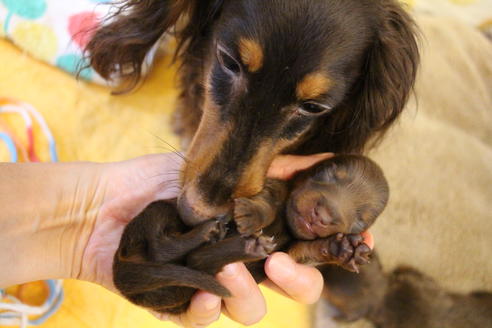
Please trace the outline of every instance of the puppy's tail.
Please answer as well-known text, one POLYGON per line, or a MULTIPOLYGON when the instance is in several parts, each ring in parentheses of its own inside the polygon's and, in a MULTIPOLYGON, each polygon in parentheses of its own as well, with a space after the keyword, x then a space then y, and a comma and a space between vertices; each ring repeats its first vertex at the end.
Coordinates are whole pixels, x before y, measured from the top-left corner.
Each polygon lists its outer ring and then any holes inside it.
POLYGON ((188 287, 203 290, 214 294, 220 297, 230 297, 231 295, 228 289, 221 285, 212 275, 183 266, 170 264, 121 262, 114 267, 114 283, 121 293, 125 295, 138 294, 164 287, 188 287))

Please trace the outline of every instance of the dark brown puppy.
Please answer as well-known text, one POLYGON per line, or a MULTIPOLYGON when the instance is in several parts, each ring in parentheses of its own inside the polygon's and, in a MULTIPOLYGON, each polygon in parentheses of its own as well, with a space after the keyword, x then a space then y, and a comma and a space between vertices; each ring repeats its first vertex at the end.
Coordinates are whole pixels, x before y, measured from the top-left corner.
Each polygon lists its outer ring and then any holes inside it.
POLYGON ((287 250, 296 261, 315 265, 328 263, 337 264, 351 271, 358 271, 358 265, 367 263, 370 251, 359 234, 371 225, 384 208, 388 198, 388 187, 382 172, 376 164, 363 156, 345 155, 322 162, 294 179, 292 190, 287 199, 287 190, 284 184, 277 181, 269 181, 268 186, 260 197, 237 200, 239 215, 253 222, 266 216, 273 216, 272 223, 260 234, 249 236, 238 233, 236 224, 224 217, 205 222, 193 228, 188 228, 181 220, 174 204, 162 202, 153 203, 127 226, 124 232, 114 262, 114 284, 133 303, 161 312, 178 313, 185 311, 194 292, 199 288, 225 297, 230 295, 213 277, 226 264, 239 261, 248 262, 248 267, 258 282, 265 278, 262 259, 275 250, 287 250), (293 235, 288 232, 286 220, 293 235))
POLYGON ((377 165, 365 157, 353 155, 342 155, 316 165, 308 171, 300 174, 295 180, 288 202, 286 216, 294 236, 298 239, 309 240, 326 237, 337 232, 359 234, 371 226, 386 206, 389 196, 389 187, 382 171, 377 165))
MULTIPOLYGON (((139 80, 144 57, 159 38, 181 21, 183 28, 177 31, 179 45, 178 56, 181 62, 181 95, 173 126, 188 149, 186 165, 182 175, 183 190, 178 201, 180 215, 187 224, 194 225, 229 212, 233 207, 235 198, 253 197, 263 190, 267 170, 274 157, 281 153, 313 154, 322 152, 361 153, 369 142, 380 137, 397 118, 403 109, 414 83, 419 58, 413 21, 395 0, 121 0, 121 10, 96 33, 87 48, 92 66, 105 78, 122 77, 134 85, 139 80)), ((250 232, 266 227, 271 222, 261 221, 250 232)))
POLYGON ((492 292, 473 292, 469 294, 457 294, 445 290, 429 277, 410 267, 400 267, 387 275, 383 272, 377 256, 373 256, 370 264, 363 266, 359 275, 343 272, 339 268, 332 266, 323 268, 322 272, 327 282, 323 296, 334 308, 337 314, 336 319, 343 321, 353 321, 364 318, 370 321, 378 328, 460 328, 469 327, 492 328, 492 292))
MULTIPOLYGON (((303 242, 299 241, 290 247, 289 254, 299 262, 317 265, 327 262, 322 254, 328 252, 327 245, 323 244, 326 237, 337 238, 357 238, 353 240, 342 241, 342 245, 348 242, 353 246, 362 241, 359 234, 368 229, 383 211, 389 199, 389 187, 382 171, 379 166, 366 157, 354 155, 342 155, 321 163, 301 174, 293 181, 293 185, 286 207, 286 217, 290 230, 296 240, 307 240, 303 242)), ((357 272, 358 251, 364 253, 370 251, 365 244, 355 248, 355 256, 348 258, 344 266, 348 270, 357 272)))

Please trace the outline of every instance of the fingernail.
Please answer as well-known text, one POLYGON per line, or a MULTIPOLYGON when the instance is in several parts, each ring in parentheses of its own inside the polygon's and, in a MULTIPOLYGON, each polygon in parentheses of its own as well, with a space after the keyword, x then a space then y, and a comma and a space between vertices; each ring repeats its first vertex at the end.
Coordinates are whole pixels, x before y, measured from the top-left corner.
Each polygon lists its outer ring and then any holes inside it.
POLYGON ((221 301, 221 299, 215 296, 211 295, 210 296, 204 303, 204 307, 206 311, 211 311, 217 308, 219 305, 221 301))
POLYGON ((270 263, 274 272, 275 278, 284 281, 289 281, 294 279, 296 275, 295 266, 293 260, 286 254, 280 253, 275 255, 270 263))
POLYGON ((170 316, 169 314, 165 314, 152 311, 149 311, 150 313, 158 319, 162 321, 168 321, 170 320, 170 316))
POLYGON ((229 264, 225 266, 224 266, 220 274, 221 275, 228 278, 231 278, 237 275, 238 271, 237 264, 229 264))

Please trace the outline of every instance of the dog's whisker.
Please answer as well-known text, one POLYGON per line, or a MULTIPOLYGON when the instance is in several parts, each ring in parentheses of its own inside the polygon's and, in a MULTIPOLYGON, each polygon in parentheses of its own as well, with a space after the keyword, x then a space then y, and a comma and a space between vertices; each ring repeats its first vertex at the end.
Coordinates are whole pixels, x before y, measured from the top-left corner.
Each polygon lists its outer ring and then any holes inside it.
MULTIPOLYGON (((165 177, 165 178, 170 177, 174 177, 179 176, 178 174, 169 172, 165 172, 167 173, 158 174, 151 176, 147 179, 153 179, 165 177)), ((178 178, 174 179, 169 179, 166 181, 174 181, 178 182, 181 180, 178 178)))
POLYGON ((175 152, 181 154, 182 157, 185 158, 186 158, 180 151, 180 150, 175 147, 170 143, 161 137, 155 134, 154 134, 150 133, 161 142, 165 144, 165 145, 169 147, 175 152))

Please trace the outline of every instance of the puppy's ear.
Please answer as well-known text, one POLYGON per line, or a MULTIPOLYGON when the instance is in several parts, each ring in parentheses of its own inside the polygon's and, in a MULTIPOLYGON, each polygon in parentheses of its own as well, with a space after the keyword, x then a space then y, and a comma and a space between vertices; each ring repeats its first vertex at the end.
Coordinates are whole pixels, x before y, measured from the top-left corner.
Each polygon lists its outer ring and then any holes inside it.
POLYGON ((117 2, 114 14, 107 18, 105 24, 97 30, 85 49, 91 66, 104 78, 108 80, 121 79, 129 89, 135 86, 141 77, 143 60, 149 51, 163 34, 176 24, 177 20, 188 11, 193 1, 189 0, 127 0, 117 2))
POLYGON ((342 121, 337 124, 339 128, 343 127, 347 130, 334 135, 336 141, 337 151, 345 151, 358 152, 363 151, 368 141, 373 140, 369 145, 374 145, 380 139, 402 111, 412 91, 416 76, 419 59, 417 29, 414 22, 397 1, 391 0, 382 0, 374 15, 377 22, 374 39, 366 55, 359 78, 350 94, 346 103, 347 114, 343 115, 342 121))

